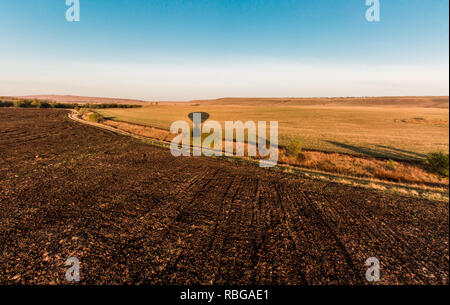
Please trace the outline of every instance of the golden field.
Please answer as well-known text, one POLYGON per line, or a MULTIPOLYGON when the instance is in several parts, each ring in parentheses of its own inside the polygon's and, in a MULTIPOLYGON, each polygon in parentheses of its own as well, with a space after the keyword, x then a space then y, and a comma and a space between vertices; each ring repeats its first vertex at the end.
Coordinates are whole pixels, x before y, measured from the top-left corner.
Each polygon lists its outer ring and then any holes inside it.
POLYGON ((141 108, 131 109, 102 109, 97 111, 107 118, 115 120, 145 125, 168 130, 175 120, 188 120, 188 113, 201 111, 210 113, 210 120, 217 120, 223 125, 225 121, 279 121, 280 146, 285 146, 293 139, 301 140, 304 149, 317 151, 334 152, 398 160, 421 160, 427 152, 449 151, 449 97, 401 97, 395 98, 285 99, 256 99, 232 98, 206 101, 150 103, 141 108))

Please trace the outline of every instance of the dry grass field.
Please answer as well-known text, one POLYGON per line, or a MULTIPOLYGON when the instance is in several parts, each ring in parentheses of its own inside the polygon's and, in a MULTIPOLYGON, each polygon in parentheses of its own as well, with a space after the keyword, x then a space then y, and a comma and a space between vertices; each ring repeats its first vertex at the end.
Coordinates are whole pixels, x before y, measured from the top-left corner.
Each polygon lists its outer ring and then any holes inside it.
POLYGON ((224 123, 224 121, 271 120, 279 121, 280 146, 286 145, 294 138, 302 141, 304 149, 331 152, 336 152, 398 160, 421 160, 426 153, 437 151, 449 151, 449 97, 404 97, 399 98, 284 99, 223 99, 207 101, 195 101, 183 103, 154 103, 139 109, 104 109, 99 111, 103 116, 116 120, 146 125, 168 130, 172 122, 179 120, 188 120, 187 113, 198 111, 207 112, 211 115, 210 119, 224 123))

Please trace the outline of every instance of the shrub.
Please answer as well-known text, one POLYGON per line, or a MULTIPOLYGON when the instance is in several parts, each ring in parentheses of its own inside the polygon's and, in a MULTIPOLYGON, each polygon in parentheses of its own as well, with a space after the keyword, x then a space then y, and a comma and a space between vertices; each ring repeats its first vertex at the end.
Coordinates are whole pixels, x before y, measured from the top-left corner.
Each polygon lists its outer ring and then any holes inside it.
POLYGON ((14 101, 14 107, 20 108, 24 108, 33 107, 32 103, 30 102, 32 101, 26 100, 16 100, 18 101, 14 101))
POLYGON ((40 101, 36 100, 34 100, 31 102, 31 106, 36 108, 40 108, 41 104, 40 101))
POLYGON ((90 121, 98 123, 98 122, 102 122, 104 119, 100 114, 96 113, 91 113, 90 115, 89 113, 88 120, 90 121))
POLYGON ((427 158, 426 163, 430 171, 444 177, 449 177, 449 154, 445 154, 441 152, 437 152, 435 153, 431 153, 427 155, 427 158))
POLYGON ((85 115, 87 112, 87 108, 80 108, 78 111, 79 114, 81 115, 85 115))
POLYGON ((396 163, 391 159, 390 158, 387 162, 387 167, 392 170, 395 170, 396 166, 396 163))
POLYGON ((14 105, 13 102, 7 101, 0 101, 0 107, 10 107, 14 105))
POLYGON ((44 101, 41 101, 40 104, 40 108, 49 108, 51 107, 49 103, 44 101))
POLYGON ((287 156, 288 155, 292 157, 296 157, 297 159, 298 155, 302 152, 302 143, 301 141, 296 139, 291 139, 286 147, 287 156))

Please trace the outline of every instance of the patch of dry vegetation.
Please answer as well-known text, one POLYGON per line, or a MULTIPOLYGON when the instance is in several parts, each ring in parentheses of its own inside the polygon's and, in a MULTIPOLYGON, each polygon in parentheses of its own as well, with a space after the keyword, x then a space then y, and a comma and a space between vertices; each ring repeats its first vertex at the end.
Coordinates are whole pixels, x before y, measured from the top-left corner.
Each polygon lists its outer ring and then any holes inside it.
POLYGON ((162 141, 170 142, 176 135, 169 133, 168 131, 148 126, 143 126, 122 122, 111 120, 107 120, 103 123, 106 125, 122 130, 138 135, 155 139, 162 141))
POLYGON ((438 176, 427 171, 426 166, 417 162, 410 162, 394 161, 394 166, 387 160, 372 158, 366 158, 337 153, 328 153, 313 151, 302 151, 301 157, 295 158, 289 155, 285 150, 281 149, 279 159, 282 163, 299 166, 312 169, 352 176, 374 178, 397 182, 434 184, 439 185, 448 185, 448 179, 443 179, 438 176))
POLYGON ((100 114, 93 112, 95 113, 90 113, 88 116, 88 120, 92 122, 99 123, 103 122, 104 120, 103 116, 100 115, 100 114))

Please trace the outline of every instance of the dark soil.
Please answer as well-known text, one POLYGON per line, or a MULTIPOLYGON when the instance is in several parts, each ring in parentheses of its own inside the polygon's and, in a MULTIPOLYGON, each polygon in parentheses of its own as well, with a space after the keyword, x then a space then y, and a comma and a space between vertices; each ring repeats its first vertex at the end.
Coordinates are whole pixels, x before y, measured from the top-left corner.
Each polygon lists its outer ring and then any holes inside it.
POLYGON ((368 284, 365 278, 367 257, 377 257, 381 264, 381 284, 449 284, 449 203, 425 201, 342 185, 311 180, 217 159, 186 157, 175 158, 165 149, 148 145, 131 138, 68 120, 66 111, 26 109, 0 109, 0 284, 67 284, 65 262, 68 257, 77 257, 81 263, 81 284, 368 284))

